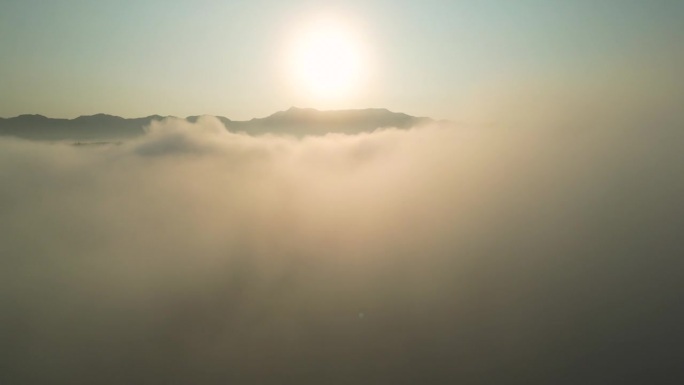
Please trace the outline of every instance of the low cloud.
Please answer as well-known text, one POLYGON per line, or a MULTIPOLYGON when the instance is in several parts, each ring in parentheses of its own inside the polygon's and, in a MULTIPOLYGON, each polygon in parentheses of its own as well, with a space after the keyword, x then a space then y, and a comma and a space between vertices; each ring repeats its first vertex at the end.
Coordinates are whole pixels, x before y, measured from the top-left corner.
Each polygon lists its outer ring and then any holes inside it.
POLYGON ((627 129, 618 117, 601 121, 602 126, 585 129, 583 120, 544 119, 486 128, 447 126, 295 139, 272 136, 257 137, 228 133, 216 119, 202 118, 196 124, 170 119, 153 124, 143 139, 110 146, 75 146, 0 139, 0 343, 2 383, 199 383, 327 383, 576 383, 588 379, 604 382, 672 374, 680 365, 681 292, 684 217, 683 132, 674 124, 649 127, 645 120, 627 129))

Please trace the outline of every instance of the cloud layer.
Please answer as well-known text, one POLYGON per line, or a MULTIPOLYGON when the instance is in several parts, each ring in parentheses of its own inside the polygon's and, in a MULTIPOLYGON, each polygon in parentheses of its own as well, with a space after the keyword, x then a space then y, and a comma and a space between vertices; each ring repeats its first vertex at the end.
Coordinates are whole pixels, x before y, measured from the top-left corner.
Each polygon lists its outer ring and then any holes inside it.
POLYGON ((119 145, 90 147, 0 140, 0 355, 2 383, 196 384, 568 383, 667 378, 681 365, 682 288, 684 208, 682 133, 672 119, 653 126, 642 120, 605 119, 589 130, 582 119, 566 120, 556 117, 488 128, 446 127, 383 131, 353 136, 336 135, 298 140, 269 136, 256 138, 228 133, 217 120, 202 118, 195 124, 171 119, 153 124, 145 138, 119 145))

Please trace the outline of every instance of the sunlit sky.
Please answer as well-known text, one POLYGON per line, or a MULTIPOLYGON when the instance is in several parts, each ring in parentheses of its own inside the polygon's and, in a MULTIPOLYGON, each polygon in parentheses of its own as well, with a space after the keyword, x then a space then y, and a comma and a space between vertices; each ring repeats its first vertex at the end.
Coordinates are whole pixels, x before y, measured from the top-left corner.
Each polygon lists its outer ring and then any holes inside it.
MULTIPOLYGON (((446 0, 281 1, 267 0, 233 1, 174 1, 164 0, 75 1, 4 0, 0 4, 0 116, 8 117, 26 113, 38 113, 55 117, 72 117, 103 112, 129 117, 157 114, 183 116, 201 114, 223 115, 235 119, 250 119, 294 106, 327 109, 381 107, 416 115, 457 120, 463 105, 482 88, 500 79, 536 76, 570 77, 597 68, 612 68, 641 56, 656 61, 671 60, 667 53, 682 53, 684 30, 684 1, 574 1, 526 0, 468 1, 446 0), (322 20, 332 20, 341 27, 360 63, 356 74, 345 73, 357 83, 333 97, 318 97, 307 91, 311 78, 303 80, 291 64, 298 44, 318 33, 312 32, 302 39, 302 31, 322 20)), ((340 84, 327 84, 327 89, 340 89, 340 84)), ((314 79, 327 75, 313 74, 314 79)))

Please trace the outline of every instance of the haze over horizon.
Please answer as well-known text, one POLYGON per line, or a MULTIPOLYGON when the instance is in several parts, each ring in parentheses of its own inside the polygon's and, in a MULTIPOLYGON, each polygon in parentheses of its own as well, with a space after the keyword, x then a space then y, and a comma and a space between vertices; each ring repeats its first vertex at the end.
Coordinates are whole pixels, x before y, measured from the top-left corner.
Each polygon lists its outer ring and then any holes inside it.
POLYGON ((0 384, 305 385, 684 384, 684 108, 684 2, 671 0, 542 1, 352 0, 160 1, 0 0, 0 117, 0 157, 0 384))
MULTIPOLYGON (((80 117, 103 116, 109 116, 118 117, 126 119, 133 119, 153 116, 162 117, 168 117, 185 119, 202 116, 211 116, 229 118, 229 117, 220 115, 200 114, 193 114, 185 116, 167 115, 154 114, 143 116, 134 116, 128 117, 111 114, 104 112, 100 112, 92 114, 76 116, 72 118, 64 118, 49 116, 40 113, 24 114, 13 116, 0 117, 0 119, 9 119, 24 116, 41 116, 53 119, 63 119, 72 120, 80 117)), ((235 120, 238 121, 245 121, 268 117, 275 114, 293 111, 305 111, 326 112, 324 113, 333 112, 350 111, 381 110, 393 113, 400 113, 402 112, 390 111, 386 108, 374 107, 347 109, 320 109, 308 107, 290 106, 289 108, 272 112, 264 116, 256 116, 242 120, 235 120)))

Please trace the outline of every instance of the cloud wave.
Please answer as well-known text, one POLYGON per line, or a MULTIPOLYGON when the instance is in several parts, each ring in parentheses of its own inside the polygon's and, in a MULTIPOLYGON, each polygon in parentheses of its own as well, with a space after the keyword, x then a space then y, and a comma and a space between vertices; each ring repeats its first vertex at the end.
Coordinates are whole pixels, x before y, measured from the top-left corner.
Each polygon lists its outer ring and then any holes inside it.
POLYGON ((675 126, 623 128, 622 123, 597 129, 555 129, 553 120, 514 128, 433 127, 298 139, 267 136, 257 138, 226 132, 219 121, 206 117, 195 123, 170 119, 152 124, 146 137, 118 145, 90 147, 0 140, 0 339, 3 383, 262 383, 369 383, 575 383, 589 378, 604 382, 672 374, 679 369, 681 311, 684 204, 682 133, 675 126))

